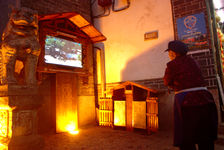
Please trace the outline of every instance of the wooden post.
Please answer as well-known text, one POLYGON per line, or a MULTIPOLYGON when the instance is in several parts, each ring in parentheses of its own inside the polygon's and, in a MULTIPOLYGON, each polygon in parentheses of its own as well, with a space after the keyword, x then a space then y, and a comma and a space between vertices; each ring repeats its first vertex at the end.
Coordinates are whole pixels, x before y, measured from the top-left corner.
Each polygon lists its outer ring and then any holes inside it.
POLYGON ((159 99, 154 97, 149 98, 149 96, 146 101, 147 105, 147 114, 146 112, 147 120, 147 128, 148 134, 151 134, 151 132, 156 132, 158 129, 158 104, 157 99, 159 99))
POLYGON ((133 131, 132 120, 132 106, 133 98, 133 94, 132 90, 125 90, 126 100, 126 130, 129 131, 133 131))

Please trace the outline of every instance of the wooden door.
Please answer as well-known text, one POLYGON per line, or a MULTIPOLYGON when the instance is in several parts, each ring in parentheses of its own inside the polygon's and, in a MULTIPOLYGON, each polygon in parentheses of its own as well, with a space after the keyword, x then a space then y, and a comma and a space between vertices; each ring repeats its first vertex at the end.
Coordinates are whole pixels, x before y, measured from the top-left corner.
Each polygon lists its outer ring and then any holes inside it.
POLYGON ((56 76, 56 131, 57 133, 62 132, 67 132, 69 128, 74 130, 78 129, 77 101, 77 78, 75 74, 69 73, 57 73, 56 76))

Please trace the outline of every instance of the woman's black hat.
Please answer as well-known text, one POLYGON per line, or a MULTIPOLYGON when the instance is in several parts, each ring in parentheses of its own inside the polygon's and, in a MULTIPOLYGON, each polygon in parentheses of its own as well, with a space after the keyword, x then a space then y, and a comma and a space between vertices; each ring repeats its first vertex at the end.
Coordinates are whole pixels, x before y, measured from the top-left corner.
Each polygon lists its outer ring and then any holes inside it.
POLYGON ((178 40, 173 40, 175 41, 170 41, 168 44, 168 49, 164 50, 166 51, 170 51, 169 50, 173 51, 182 55, 185 55, 188 51, 188 46, 184 43, 183 42, 178 40))

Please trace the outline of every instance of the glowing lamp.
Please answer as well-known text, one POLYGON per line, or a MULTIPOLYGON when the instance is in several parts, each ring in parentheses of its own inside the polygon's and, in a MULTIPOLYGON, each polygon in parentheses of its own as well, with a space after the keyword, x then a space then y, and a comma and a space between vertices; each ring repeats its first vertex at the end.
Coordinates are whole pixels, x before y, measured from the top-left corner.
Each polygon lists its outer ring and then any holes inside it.
POLYGON ((5 145, 0 143, 0 150, 8 150, 8 147, 5 145))
POLYGON ((8 150, 8 144, 11 138, 12 132, 12 128, 11 130, 12 124, 12 109, 10 107, 6 106, 0 106, 0 149, 3 150, 8 150))
POLYGON ((75 135, 79 133, 79 131, 77 130, 72 130, 74 131, 69 131, 69 133, 75 135))
POLYGON ((78 134, 79 132, 74 125, 70 124, 72 125, 69 125, 66 127, 67 131, 71 134, 78 134))

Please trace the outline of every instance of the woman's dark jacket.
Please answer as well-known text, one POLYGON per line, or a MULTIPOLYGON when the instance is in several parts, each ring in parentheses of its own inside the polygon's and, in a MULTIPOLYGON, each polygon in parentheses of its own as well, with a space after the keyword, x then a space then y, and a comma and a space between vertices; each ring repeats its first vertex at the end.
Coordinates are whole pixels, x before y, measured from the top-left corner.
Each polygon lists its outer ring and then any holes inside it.
MULTIPOLYGON (((217 137, 217 112, 213 97, 209 91, 205 90, 196 90, 198 91, 182 92, 175 94, 174 107, 174 145, 177 146, 188 143, 197 143, 211 140, 215 140, 217 137)), ((198 87, 205 87, 205 82, 202 76, 202 74, 198 65, 190 56, 185 55, 183 56, 178 56, 173 60, 167 63, 167 66, 164 77, 164 84, 172 89, 176 92, 186 89, 198 87)))

